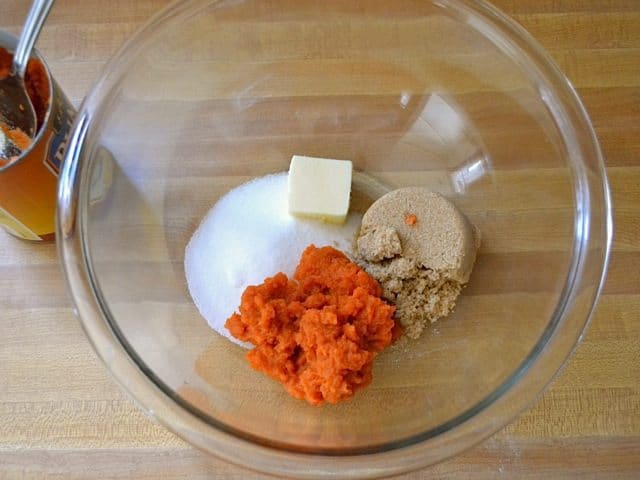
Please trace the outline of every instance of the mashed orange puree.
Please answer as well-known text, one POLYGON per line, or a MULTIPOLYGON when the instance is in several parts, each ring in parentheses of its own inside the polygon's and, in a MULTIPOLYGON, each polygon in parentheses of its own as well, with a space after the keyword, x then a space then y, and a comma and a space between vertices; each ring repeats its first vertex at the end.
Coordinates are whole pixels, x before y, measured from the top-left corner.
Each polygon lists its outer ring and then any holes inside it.
POLYGON ((239 312, 232 315, 226 322, 226 328, 238 339, 252 343, 255 347, 246 356, 253 369, 262 371, 283 384, 289 394, 315 405, 323 402, 336 403, 350 397, 359 389, 368 385, 372 378, 372 361, 380 351, 392 343, 398 331, 393 318, 394 308, 381 299, 381 288, 377 282, 339 251, 331 247, 318 248, 312 244, 304 250, 292 280, 282 273, 266 279, 261 285, 247 287, 243 294, 239 312))

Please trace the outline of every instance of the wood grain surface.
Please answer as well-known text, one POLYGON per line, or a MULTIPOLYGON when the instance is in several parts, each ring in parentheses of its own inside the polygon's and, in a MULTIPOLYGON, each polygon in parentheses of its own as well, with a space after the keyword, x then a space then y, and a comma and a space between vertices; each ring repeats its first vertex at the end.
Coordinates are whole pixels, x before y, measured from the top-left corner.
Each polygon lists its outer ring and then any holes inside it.
MULTIPOLYGON (((404 479, 528 478, 640 479, 640 2, 636 0, 494 0, 494 4, 516 19, 547 49, 578 90, 593 121, 605 156, 612 191, 616 232, 607 283, 588 332, 564 371, 527 412, 494 436, 461 455, 430 468, 398 477, 404 479)), ((270 477, 245 470, 199 452, 145 416, 119 388, 96 357, 70 307, 53 244, 33 245, 16 239, 0 230, 0 479, 265 479, 270 477)), ((148 18, 167 4, 167 0, 58 0, 37 43, 55 77, 77 106, 109 57, 148 18)), ((0 29, 18 32, 29 5, 26 0, 0 0, 0 29)))

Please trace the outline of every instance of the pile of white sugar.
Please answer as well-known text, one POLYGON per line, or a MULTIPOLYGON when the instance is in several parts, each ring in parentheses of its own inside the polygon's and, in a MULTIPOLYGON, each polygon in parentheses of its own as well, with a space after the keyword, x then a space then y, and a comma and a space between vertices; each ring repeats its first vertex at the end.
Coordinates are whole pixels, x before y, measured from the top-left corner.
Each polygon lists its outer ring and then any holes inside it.
POLYGON ((203 220, 186 247, 185 258, 185 273, 190 293, 199 311, 215 331, 239 344, 243 344, 232 337, 224 325, 227 319, 239 307, 242 293, 247 286, 259 284, 280 271, 291 277, 304 249, 312 243, 319 247, 330 245, 350 255, 355 234, 361 222, 361 215, 350 212, 344 225, 330 224, 291 216, 288 212, 288 199, 287 172, 258 178, 235 188, 219 199, 203 220))

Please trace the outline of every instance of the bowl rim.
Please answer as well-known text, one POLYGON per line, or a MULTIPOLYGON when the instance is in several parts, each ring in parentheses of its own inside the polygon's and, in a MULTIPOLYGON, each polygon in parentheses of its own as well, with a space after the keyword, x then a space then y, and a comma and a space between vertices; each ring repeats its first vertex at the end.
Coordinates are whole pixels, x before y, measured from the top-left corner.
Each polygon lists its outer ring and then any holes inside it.
MULTIPOLYGON (((109 61, 82 104, 74 124, 60 175, 57 197, 56 236, 64 277, 74 309, 91 344, 110 372, 141 408, 169 429, 195 446, 231 462, 270 473, 312 478, 338 475, 342 478, 369 478, 396 474, 426 466, 453 456, 496 432, 532 403, 560 371, 577 345, 589 322, 605 279, 613 233, 610 193, 602 154, 591 122, 571 83, 531 36, 499 10, 484 1, 444 0, 431 2, 455 11, 499 33, 509 46, 523 52, 527 65, 534 67, 546 84, 553 85, 554 104, 559 99, 557 115, 566 120, 569 110, 576 117, 567 127, 579 129, 585 138, 575 146, 579 153, 586 148, 594 162, 590 177, 581 161, 574 165, 577 184, 573 251, 567 280, 552 318, 529 355, 499 387, 471 408, 435 429, 379 448, 335 452, 327 450, 304 451, 286 444, 278 444, 248 435, 216 422, 209 422, 165 388, 129 347, 111 319, 106 302, 102 298, 92 271, 91 253, 85 240, 90 176, 89 164, 82 158, 91 158, 92 150, 84 145, 87 134, 96 120, 94 113, 108 99, 108 95, 119 83, 118 73, 157 36, 168 21, 188 18, 198 12, 206 2, 202 0, 176 1, 149 20, 109 61), (592 269, 593 284, 581 286, 587 291, 580 296, 584 306, 576 319, 570 318, 586 268, 592 269), (595 197, 598 210, 594 212, 591 203, 595 197), (595 248, 588 243, 598 241, 595 248)), ((208 4, 222 3, 218 0, 209 0, 208 4)))

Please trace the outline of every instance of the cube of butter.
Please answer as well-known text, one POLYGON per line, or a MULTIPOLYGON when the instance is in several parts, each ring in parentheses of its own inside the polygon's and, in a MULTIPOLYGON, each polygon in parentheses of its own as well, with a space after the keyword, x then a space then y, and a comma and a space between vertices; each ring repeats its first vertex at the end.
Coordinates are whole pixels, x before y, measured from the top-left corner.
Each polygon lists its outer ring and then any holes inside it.
POLYGON ((349 209, 352 174, 352 161, 318 158, 294 155, 290 164, 288 179, 288 205, 289 213, 297 216, 314 218, 333 223, 344 223, 349 209))

